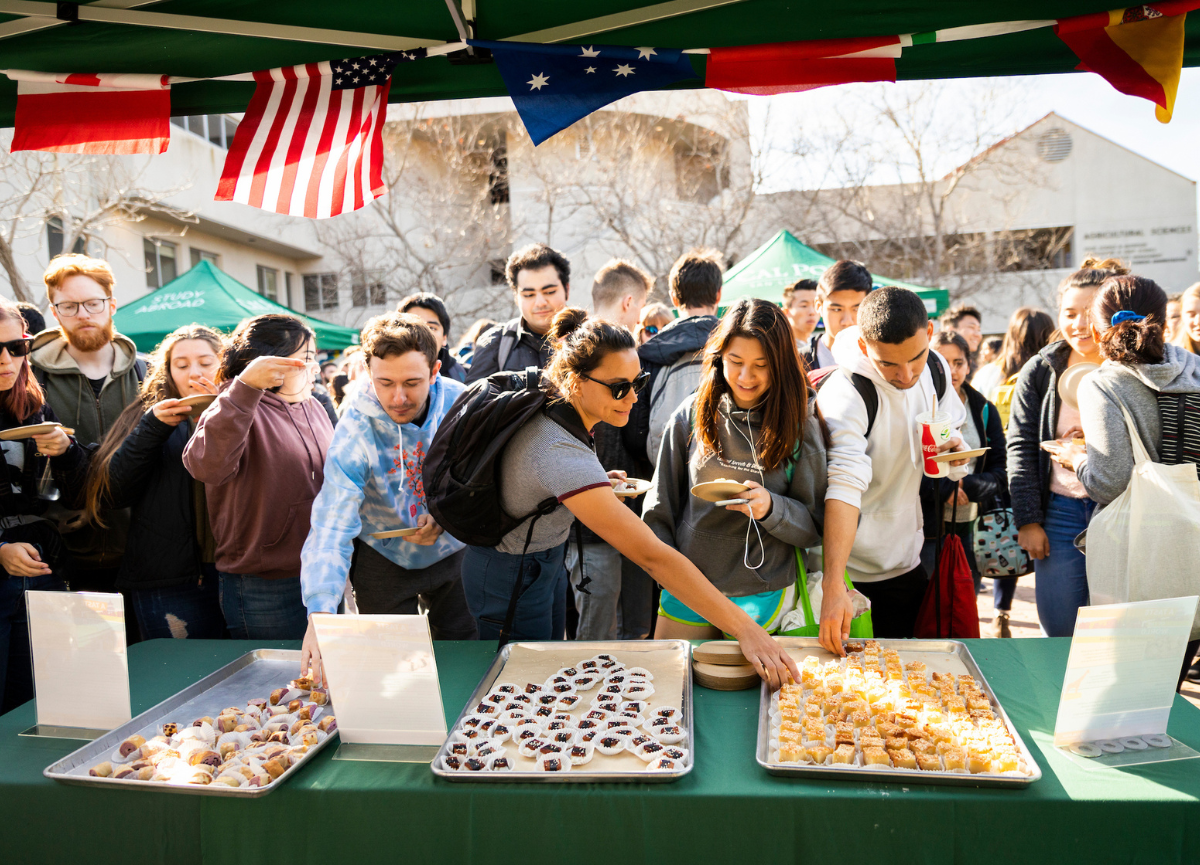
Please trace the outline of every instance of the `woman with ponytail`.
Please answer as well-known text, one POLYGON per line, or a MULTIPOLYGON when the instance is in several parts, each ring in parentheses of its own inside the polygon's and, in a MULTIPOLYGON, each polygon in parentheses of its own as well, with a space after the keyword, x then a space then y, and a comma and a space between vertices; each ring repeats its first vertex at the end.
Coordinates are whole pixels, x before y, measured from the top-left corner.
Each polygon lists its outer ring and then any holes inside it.
MULTIPOLYGON (((1068 445, 1053 458, 1072 468, 1100 510, 1127 489, 1135 464, 1132 445, 1123 410, 1128 412, 1142 442, 1154 462, 1168 464, 1191 463, 1200 465, 1200 422, 1194 419, 1200 417, 1200 357, 1184 348, 1164 342, 1168 296, 1153 280, 1135 276, 1116 276, 1104 281, 1092 306, 1091 330, 1105 364, 1080 382, 1078 398, 1086 446, 1068 445)), ((1200 642, 1189 643, 1184 671, 1195 655, 1200 642)), ((1196 567, 1194 561, 1183 566, 1196 567)))
POLYGON ((649 377, 641 371, 634 336, 620 325, 589 318, 584 310, 568 307, 557 314, 548 333, 556 347, 542 378, 549 399, 546 409, 532 418, 511 437, 500 459, 503 510, 515 515, 532 513, 544 502, 557 500, 557 506, 530 525, 532 517, 515 527, 496 548, 469 547, 463 565, 463 582, 469 606, 478 623, 481 639, 496 639, 503 626, 517 579, 522 584, 513 621, 511 639, 562 639, 564 624, 556 607, 560 582, 565 590, 564 545, 576 519, 639 566, 690 609, 740 641, 743 654, 765 680, 776 688, 789 675, 800 680, 795 663, 747 613, 727 599, 686 557, 657 538, 652 530, 612 493, 611 484, 625 473, 604 471, 591 445, 591 430, 601 421, 622 428, 649 377))
MULTIPOLYGON (((68 508, 78 507, 87 468, 87 454, 61 426, 38 436, 0 442, 0 689, 0 715, 34 697, 25 591, 60 591, 65 589, 67 554, 55 524, 42 517, 55 499, 68 508)), ((32 343, 19 309, 8 300, 0 299, 0 430, 57 421, 30 367, 28 358, 32 343)))

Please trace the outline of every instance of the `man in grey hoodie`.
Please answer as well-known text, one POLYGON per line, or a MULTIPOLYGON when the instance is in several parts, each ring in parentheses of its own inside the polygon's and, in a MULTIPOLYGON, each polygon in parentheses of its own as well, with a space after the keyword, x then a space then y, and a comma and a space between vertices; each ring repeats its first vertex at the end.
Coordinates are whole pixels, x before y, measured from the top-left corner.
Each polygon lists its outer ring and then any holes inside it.
MULTIPOLYGON (((75 430, 74 437, 82 447, 99 443, 124 409, 138 397, 140 383, 145 374, 145 364, 138 360, 135 343, 113 330, 112 315, 117 306, 112 296, 115 279, 106 261, 75 253, 55 257, 44 274, 49 304, 59 327, 36 335, 29 360, 60 423, 75 430)), ((72 556, 71 585, 72 589, 113 592, 128 530, 129 510, 105 512, 106 530, 87 525, 63 535, 72 556)))

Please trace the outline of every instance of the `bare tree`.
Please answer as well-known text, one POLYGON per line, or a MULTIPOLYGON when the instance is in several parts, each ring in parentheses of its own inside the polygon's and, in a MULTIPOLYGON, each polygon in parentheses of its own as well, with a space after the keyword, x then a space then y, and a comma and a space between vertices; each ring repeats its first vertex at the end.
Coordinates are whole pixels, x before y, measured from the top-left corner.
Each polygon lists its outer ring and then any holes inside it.
POLYGON ((1020 106, 1011 89, 982 86, 966 98, 937 82, 876 87, 846 103, 833 126, 794 144, 795 155, 818 165, 816 189, 774 196, 776 212, 813 246, 836 258, 857 258, 882 275, 948 289, 952 298, 982 294, 1003 280, 1011 286, 1011 274, 1059 267, 1072 238, 1070 228, 1023 229, 1006 227, 1018 224, 1030 192, 1048 185, 1046 168, 1027 147, 1002 146, 1017 128, 1020 106))
POLYGON ((505 139, 513 119, 498 115, 458 117, 424 117, 418 108, 411 118, 385 126, 385 180, 390 191, 361 213, 313 224, 320 242, 334 252, 343 265, 342 275, 351 285, 351 307, 345 318, 361 318, 367 306, 395 303, 400 297, 425 290, 444 297, 455 315, 466 318, 503 313, 510 303, 507 293, 486 290, 494 283, 494 269, 507 257, 510 240, 505 139))
POLYGON ((589 248, 609 255, 634 259, 662 279, 680 253, 697 246, 713 248, 732 260, 745 244, 743 234, 761 178, 757 173, 761 164, 754 158, 745 102, 710 93, 699 96, 692 94, 643 94, 596 112, 536 149, 526 143, 524 157, 525 179, 537 204, 516 231, 539 237, 568 251, 589 248))
POLYGON ((149 160, 124 157, 10 151, 6 144, 0 151, 0 265, 17 301, 34 302, 45 299, 31 291, 27 279, 19 268, 17 250, 24 241, 45 236, 48 225, 61 232, 63 250, 89 248, 89 244, 100 243, 100 255, 108 255, 102 232, 108 226, 138 222, 155 215, 167 215, 176 221, 195 222, 193 214, 171 204, 168 199, 185 189, 186 185, 164 190, 152 188, 144 177, 149 160))

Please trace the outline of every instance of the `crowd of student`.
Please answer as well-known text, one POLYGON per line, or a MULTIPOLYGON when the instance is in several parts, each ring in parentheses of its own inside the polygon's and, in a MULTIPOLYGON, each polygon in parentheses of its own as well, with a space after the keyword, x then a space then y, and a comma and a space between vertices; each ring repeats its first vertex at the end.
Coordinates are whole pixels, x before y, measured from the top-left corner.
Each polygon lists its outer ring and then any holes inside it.
MULTIPOLYGON (((969 307, 950 310, 937 333, 919 296, 900 288, 875 288, 864 266, 847 260, 787 289, 782 307, 763 300, 741 299, 719 316, 723 273, 717 257, 698 251, 681 256, 666 279, 673 310, 647 301, 655 280, 630 261, 612 260, 593 276, 591 313, 570 306, 570 263, 540 243, 513 254, 505 271, 519 314, 508 322, 477 321, 451 350, 451 318, 440 297, 419 293, 365 324, 359 346, 322 367, 312 331, 297 316, 265 315, 246 321, 228 338, 198 323, 176 329, 144 363, 130 340, 113 331, 113 275, 106 262, 80 255, 59 255, 44 276, 56 328, 45 330, 37 312, 0 301, 0 430, 53 420, 63 428, 1 444, 0 511, 0 712, 29 699, 32 688, 24 590, 118 590, 126 597, 130 637, 303 639, 304 663, 321 670, 312 613, 427 613, 435 639, 609 639, 734 637, 769 682, 779 682, 795 666, 768 636, 794 608, 806 570, 821 571, 820 639, 838 652, 865 595, 878 637, 912 637, 940 530, 970 540, 980 515, 1010 508, 1022 547, 1036 562, 1038 615, 1047 635, 1067 636, 1088 596, 1084 554, 1073 543, 1092 517, 1128 485, 1134 462, 1122 411, 1128 411, 1155 461, 1200 463, 1200 285, 1175 298, 1113 261, 1090 260, 1062 283, 1057 322, 1041 310, 1018 309, 999 345, 983 339, 981 315, 969 307), (426 485, 435 438, 459 399, 483 399, 499 373, 530 369, 542 404, 495 451, 498 507, 511 518, 497 544, 467 545, 433 519, 426 485), (988 447, 984 456, 954 462, 942 489, 925 477, 917 416, 934 408, 951 418, 943 451, 988 447), (1077 363, 1109 361, 1081 386, 1077 406, 1058 399, 1057 378, 1077 363), (746 483, 737 503, 710 503, 689 491, 719 478, 746 483), (619 499, 610 488, 627 477, 652 481, 646 495, 619 499), (201 414, 179 400, 204 393, 216 397, 201 414), (402 525, 417 529, 405 538, 374 537, 402 525)), ((995 579, 996 636, 1006 636, 1015 579, 995 579)))

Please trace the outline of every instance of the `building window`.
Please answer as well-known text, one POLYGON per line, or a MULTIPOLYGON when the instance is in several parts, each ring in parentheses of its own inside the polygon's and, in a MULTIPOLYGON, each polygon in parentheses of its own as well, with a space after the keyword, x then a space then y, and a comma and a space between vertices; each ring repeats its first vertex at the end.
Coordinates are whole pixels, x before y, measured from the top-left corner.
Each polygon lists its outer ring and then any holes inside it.
MULTIPOLYGON (((47 221, 47 238, 49 258, 53 259, 64 252, 64 234, 62 222, 59 217, 53 217, 47 221)), ((76 239, 71 252, 82 254, 86 252, 86 238, 82 235, 76 239)))
POLYGON ((203 261, 207 261, 215 267, 219 268, 220 264, 220 259, 218 254, 193 247, 190 250, 191 267, 195 267, 203 261))
POLYGON ((258 264, 257 269, 257 281, 259 293, 273 301, 278 302, 278 271, 258 264))
POLYGON ((352 307, 381 306, 386 303, 386 286, 381 281, 368 281, 364 279, 356 279, 352 285, 352 307))
POLYGON ((215 146, 227 149, 232 144, 238 123, 225 115, 193 115, 171 117, 171 123, 196 135, 207 140, 215 146))
POLYGON ((998 234, 995 245, 997 270, 1004 272, 1015 272, 1050 269, 1065 269, 1073 267, 1073 253, 1072 249, 1073 227, 1060 227, 1011 231, 998 234))
POLYGON ((327 273, 323 274, 305 274, 303 280, 306 312, 337 309, 339 305, 338 296, 338 285, 337 274, 327 273))
POLYGON ((284 295, 283 303, 290 308, 293 308, 292 293, 292 286, 293 274, 290 272, 285 272, 284 279, 284 295))
POLYGON ((147 286, 151 288, 159 288, 175 279, 177 275, 176 260, 176 249, 175 244, 151 238, 144 238, 144 246, 145 264, 147 275, 147 286))

